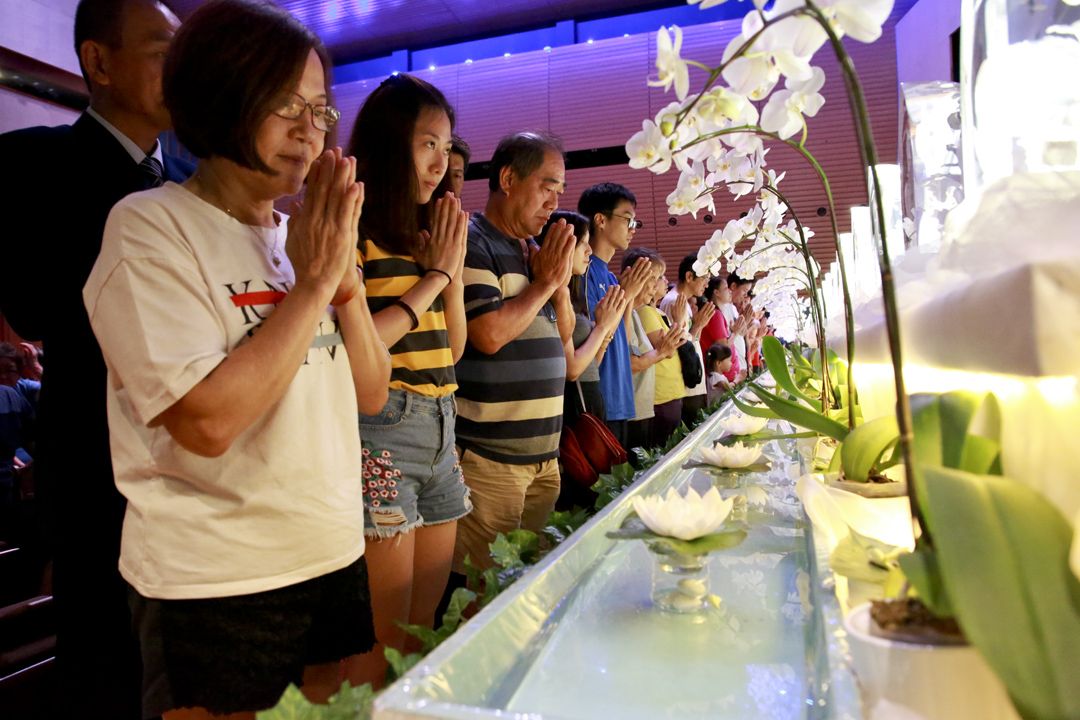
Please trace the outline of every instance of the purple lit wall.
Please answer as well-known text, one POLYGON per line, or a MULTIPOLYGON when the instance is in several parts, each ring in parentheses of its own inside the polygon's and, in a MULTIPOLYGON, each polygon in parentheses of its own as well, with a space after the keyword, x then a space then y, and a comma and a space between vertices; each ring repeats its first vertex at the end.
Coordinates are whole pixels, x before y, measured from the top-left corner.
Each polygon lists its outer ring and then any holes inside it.
MULTIPOLYGON (((568 46, 415 72, 441 89, 458 111, 458 132, 471 144, 475 160, 488 160, 500 136, 512 131, 532 128, 549 129, 561 136, 569 150, 620 146, 650 118, 675 97, 646 87, 645 80, 654 71, 655 32, 568 46)), ((573 208, 582 189, 595 182, 614 181, 628 185, 639 198, 638 215, 646 224, 634 242, 659 249, 668 261, 670 278, 680 258, 696 250, 718 226, 748 207, 748 202, 732 203, 723 192, 717 193, 717 214, 711 225, 684 215, 671 227, 665 201, 678 179, 674 171, 661 176, 619 165, 570 171, 564 206, 573 208)), ((837 220, 842 232, 849 229, 848 207, 866 203, 862 166, 838 65, 825 48, 814 61, 826 71, 825 106, 811 122, 808 146, 828 172, 837 204, 837 220)), ((873 44, 847 43, 863 82, 881 162, 897 162, 897 68, 894 26, 910 3, 899 3, 880 40, 873 44)), ((788 195, 801 219, 816 233, 811 246, 820 263, 827 266, 835 254, 828 218, 816 215, 826 204, 821 186, 812 170, 790 149, 780 145, 769 152, 770 166, 788 173, 780 188, 788 195)), ((683 56, 711 64, 717 63, 728 41, 738 33, 738 22, 727 21, 684 28, 683 56)), ((381 78, 341 84, 334 89, 344 114, 342 140, 346 139, 356 113, 363 100, 380 82, 381 78)), ((482 210, 487 194, 485 181, 469 181, 463 197, 469 209, 482 210)))

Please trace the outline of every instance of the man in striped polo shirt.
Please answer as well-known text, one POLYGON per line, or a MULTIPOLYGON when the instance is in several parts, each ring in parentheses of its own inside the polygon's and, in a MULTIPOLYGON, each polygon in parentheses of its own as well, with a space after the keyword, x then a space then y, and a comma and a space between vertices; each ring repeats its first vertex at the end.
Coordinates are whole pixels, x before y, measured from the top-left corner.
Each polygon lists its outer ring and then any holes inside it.
POLYGON ((541 530, 559 494, 558 448, 562 424, 565 365, 564 346, 572 333, 574 318, 558 316, 554 307, 569 307, 569 303, 550 302, 557 293, 567 293, 575 241, 570 225, 554 224, 540 249, 529 240, 541 231, 565 191, 565 168, 562 147, 554 137, 526 131, 502 138, 491 161, 488 200, 484 211, 471 219, 464 273, 464 299, 469 336, 464 355, 456 366, 458 415, 456 431, 463 473, 471 492, 474 511, 459 521, 453 570, 463 572, 466 555, 480 568, 491 565, 488 546, 498 533, 520 528, 541 530))

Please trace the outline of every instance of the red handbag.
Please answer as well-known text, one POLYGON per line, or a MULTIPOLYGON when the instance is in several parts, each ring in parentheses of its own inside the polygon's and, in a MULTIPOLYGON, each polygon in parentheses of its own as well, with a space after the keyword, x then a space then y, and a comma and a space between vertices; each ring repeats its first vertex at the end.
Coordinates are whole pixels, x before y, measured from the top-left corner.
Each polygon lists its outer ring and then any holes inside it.
POLYGON ((582 410, 573 428, 565 428, 560 442, 560 454, 563 459, 564 469, 573 480, 588 487, 595 483, 601 473, 608 473, 612 466, 627 462, 627 453, 603 421, 593 414, 587 411, 580 382, 576 383, 582 410), (592 471, 591 473, 580 466, 583 458, 592 471))
POLYGON ((568 478, 576 485, 587 490, 598 481, 598 474, 583 452, 572 428, 566 427, 563 431, 560 440, 560 457, 564 478, 568 478))

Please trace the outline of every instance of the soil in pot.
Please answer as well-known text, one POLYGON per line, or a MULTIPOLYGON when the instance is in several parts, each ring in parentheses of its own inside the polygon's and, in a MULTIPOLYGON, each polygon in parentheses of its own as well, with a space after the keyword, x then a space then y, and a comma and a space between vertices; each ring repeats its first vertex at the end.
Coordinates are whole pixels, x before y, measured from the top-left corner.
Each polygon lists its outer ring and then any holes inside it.
POLYGON ((919 644, 940 645, 965 645, 967 641, 954 618, 940 618, 933 614, 918 598, 909 597, 900 599, 876 600, 871 603, 870 615, 873 621, 870 627, 872 634, 889 639, 919 644))

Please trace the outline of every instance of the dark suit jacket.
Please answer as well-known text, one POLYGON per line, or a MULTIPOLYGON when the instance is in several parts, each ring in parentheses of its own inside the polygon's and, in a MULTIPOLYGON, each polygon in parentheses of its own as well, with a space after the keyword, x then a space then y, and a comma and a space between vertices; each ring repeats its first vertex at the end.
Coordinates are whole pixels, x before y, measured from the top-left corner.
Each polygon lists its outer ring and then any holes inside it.
MULTIPOLYGON (((30 128, 0 135, 0 153, 5 169, 0 175, 0 200, 7 229, 0 238, 0 263, 5 268, 0 286, 0 310, 20 337, 44 341, 45 365, 40 405, 37 477, 48 535, 59 542, 58 550, 86 544, 85 551, 115 552, 124 504, 113 483, 109 452, 105 394, 106 371, 101 352, 91 329, 83 303, 82 289, 100 250, 104 225, 111 208, 126 195, 144 189, 145 178, 123 146, 95 119, 83 113, 72 126, 30 128)), ((191 171, 189 163, 166 156, 164 166, 166 180, 183 181, 191 171)), ((108 560, 115 568, 116 556, 108 560)))

